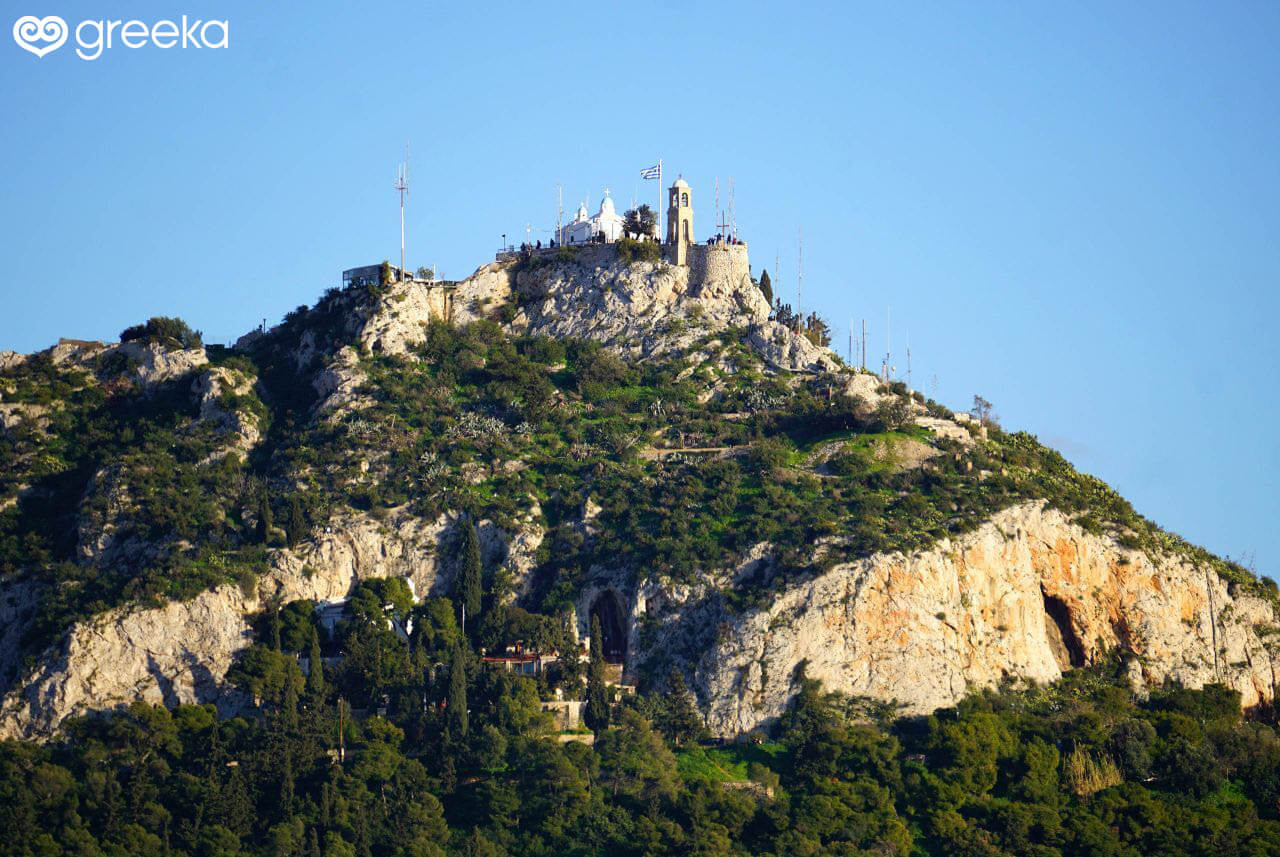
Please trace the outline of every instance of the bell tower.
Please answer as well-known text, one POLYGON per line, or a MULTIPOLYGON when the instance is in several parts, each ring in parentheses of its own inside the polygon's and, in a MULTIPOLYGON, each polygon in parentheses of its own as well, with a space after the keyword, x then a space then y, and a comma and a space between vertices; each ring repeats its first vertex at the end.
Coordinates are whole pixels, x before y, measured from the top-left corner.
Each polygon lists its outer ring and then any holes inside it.
POLYGON ((680 176, 669 189, 667 243, 673 247, 673 262, 684 267, 688 264, 688 246, 694 242, 693 219, 693 210, 691 204, 691 189, 680 176))

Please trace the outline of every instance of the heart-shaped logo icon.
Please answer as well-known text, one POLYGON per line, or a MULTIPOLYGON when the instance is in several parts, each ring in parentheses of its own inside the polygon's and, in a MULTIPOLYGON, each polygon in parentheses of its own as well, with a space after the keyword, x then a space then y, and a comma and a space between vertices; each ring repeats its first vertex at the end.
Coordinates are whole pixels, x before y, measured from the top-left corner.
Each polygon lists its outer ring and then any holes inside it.
POLYGON ((13 34, 15 42, 21 47, 37 56, 42 57, 62 46, 67 39, 68 31, 65 20, 57 15, 40 18, 28 15, 20 18, 14 23, 13 34), (38 47, 36 42, 48 43, 38 47))

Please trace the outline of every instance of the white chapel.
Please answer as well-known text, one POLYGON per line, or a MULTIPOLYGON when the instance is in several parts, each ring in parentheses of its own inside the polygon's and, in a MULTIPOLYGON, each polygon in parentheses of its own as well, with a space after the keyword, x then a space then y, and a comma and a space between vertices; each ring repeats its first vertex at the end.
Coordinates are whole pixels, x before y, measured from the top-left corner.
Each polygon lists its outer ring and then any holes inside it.
POLYGON ((603 233, 605 242, 614 242, 624 234, 624 218, 618 212, 606 187, 598 212, 593 216, 588 216, 586 203, 581 203, 572 222, 562 227, 559 242, 568 245, 589 243, 603 233))

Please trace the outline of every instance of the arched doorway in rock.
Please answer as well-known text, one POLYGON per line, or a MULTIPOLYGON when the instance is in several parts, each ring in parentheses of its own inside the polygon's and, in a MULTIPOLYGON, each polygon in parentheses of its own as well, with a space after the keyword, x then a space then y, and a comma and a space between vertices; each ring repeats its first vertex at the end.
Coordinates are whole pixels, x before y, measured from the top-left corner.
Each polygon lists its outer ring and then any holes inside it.
POLYGON ((610 589, 600 592, 591 604, 589 615, 590 619, 598 619, 601 627, 601 646, 603 655, 606 662, 617 664, 623 663, 627 647, 627 639, 626 624, 620 598, 616 592, 610 589))
POLYGON ((1060 668, 1064 672, 1071 668, 1084 666, 1086 662, 1084 649, 1073 627, 1069 609, 1063 600, 1047 593, 1041 588, 1046 618, 1045 626, 1050 648, 1060 668))

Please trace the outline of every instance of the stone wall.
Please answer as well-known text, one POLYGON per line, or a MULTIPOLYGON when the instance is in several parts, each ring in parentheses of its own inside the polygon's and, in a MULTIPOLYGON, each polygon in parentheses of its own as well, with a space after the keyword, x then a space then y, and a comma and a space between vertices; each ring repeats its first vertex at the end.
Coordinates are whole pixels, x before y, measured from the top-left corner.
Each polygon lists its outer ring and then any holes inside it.
POLYGON ((694 292, 707 282, 714 282, 738 284, 745 278, 750 280, 750 265, 748 257, 748 248, 746 244, 735 245, 691 245, 688 249, 689 271, 689 283, 694 292))

